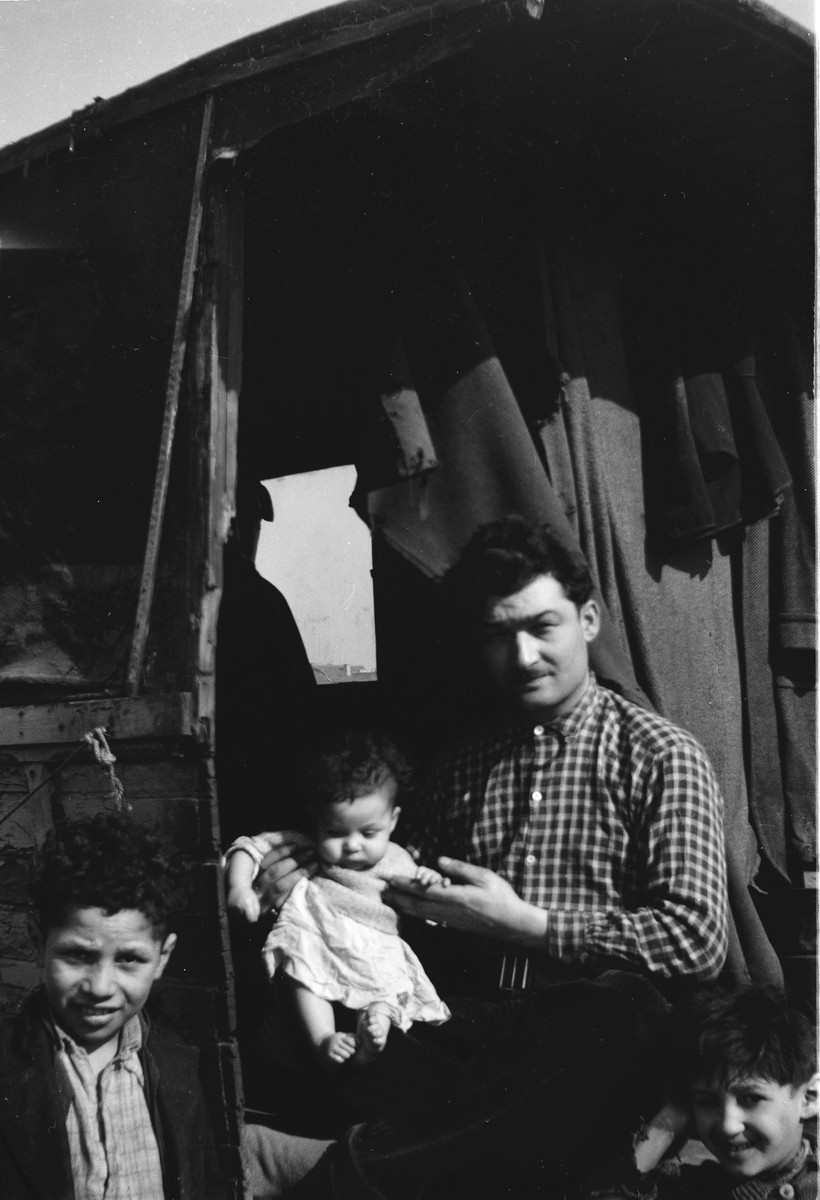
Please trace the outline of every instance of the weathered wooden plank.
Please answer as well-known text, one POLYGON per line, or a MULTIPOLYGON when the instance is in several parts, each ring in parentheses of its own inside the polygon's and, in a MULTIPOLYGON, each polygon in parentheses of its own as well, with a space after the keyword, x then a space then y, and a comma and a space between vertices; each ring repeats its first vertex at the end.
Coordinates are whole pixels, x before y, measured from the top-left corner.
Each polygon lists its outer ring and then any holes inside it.
POLYGON ((202 220, 202 186, 210 139, 213 105, 213 97, 209 95, 205 100, 193 185, 168 379, 156 474, 134 633, 126 679, 130 695, 136 695, 139 690, 147 640, 151 606, 154 592, 161 534, 171 468, 171 458, 182 377, 183 366, 188 340, 188 326, 192 302, 202 220))
POLYGON ((196 626, 198 633, 195 685, 198 717, 213 739, 214 725, 216 632, 223 581, 222 554, 235 508, 239 394, 242 376, 244 221, 244 185, 231 163, 216 164, 211 170, 208 218, 203 240, 208 261, 214 265, 209 277, 209 302, 203 305, 203 329, 199 340, 200 354, 208 356, 203 374, 206 393, 199 406, 198 419, 201 424, 194 426, 195 444, 200 447, 199 478, 193 481, 198 494, 207 489, 208 506, 199 555, 204 565, 198 602, 196 626))
POLYGON ((47 704, 0 708, 0 748, 14 748, 77 742, 88 732, 100 725, 107 729, 107 738, 122 740, 172 736, 197 737, 198 731, 193 712, 193 700, 189 692, 149 696, 58 702, 47 704))

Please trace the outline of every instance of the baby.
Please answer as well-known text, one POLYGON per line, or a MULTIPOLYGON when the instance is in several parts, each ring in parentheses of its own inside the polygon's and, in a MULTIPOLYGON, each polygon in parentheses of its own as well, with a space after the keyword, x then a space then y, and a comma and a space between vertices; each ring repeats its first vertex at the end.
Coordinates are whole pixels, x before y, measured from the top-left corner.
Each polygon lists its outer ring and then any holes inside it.
MULTIPOLYGON (((424 886, 445 882, 435 870, 416 866, 409 854, 390 840, 400 814, 397 798, 408 768, 394 746, 376 734, 348 733, 319 753, 309 771, 309 804, 314 833, 313 843, 320 863, 319 875, 299 880, 283 906, 262 950, 270 976, 280 969, 293 992, 297 1011, 321 1062, 331 1067, 368 1064, 385 1048, 391 1024, 405 1031, 417 1020, 440 1024, 450 1017, 413 950, 399 937, 397 915, 380 897, 390 876, 412 876, 424 886), (356 1035, 336 1030, 333 1002, 357 1012, 356 1035)), ((262 906, 253 884, 265 854, 283 841, 301 838, 290 831, 239 838, 226 852, 227 904, 251 922, 259 920, 262 906)))

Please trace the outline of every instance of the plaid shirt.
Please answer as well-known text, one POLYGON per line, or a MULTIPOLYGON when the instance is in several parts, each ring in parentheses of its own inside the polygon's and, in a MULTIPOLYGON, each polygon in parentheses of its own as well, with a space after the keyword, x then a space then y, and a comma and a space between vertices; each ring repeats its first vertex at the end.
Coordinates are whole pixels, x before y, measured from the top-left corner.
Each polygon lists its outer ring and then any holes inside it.
POLYGON ((57 1045, 57 1058, 71 1086, 73 1097, 66 1122, 75 1195, 86 1200, 165 1200, 159 1150, 144 1091, 144 1076, 139 1054, 143 1038, 139 1016, 134 1016, 121 1030, 118 1052, 97 1077, 85 1050, 55 1025, 51 1026, 57 1045))
POLYGON ((593 679, 578 704, 569 714, 549 724, 494 725, 463 743, 443 758, 411 815, 406 839, 426 862, 444 854, 490 868, 510 883, 522 899, 548 912, 546 953, 567 963, 622 959, 664 977, 714 978, 723 964, 728 943, 722 797, 713 771, 701 747, 690 734, 601 687, 593 679))

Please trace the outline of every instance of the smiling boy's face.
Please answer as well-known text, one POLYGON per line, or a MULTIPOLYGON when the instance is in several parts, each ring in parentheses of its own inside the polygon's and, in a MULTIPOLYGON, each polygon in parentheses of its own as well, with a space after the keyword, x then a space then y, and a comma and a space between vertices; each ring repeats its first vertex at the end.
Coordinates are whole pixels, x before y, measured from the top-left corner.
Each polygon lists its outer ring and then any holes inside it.
POLYGON ((162 975, 176 940, 174 933, 162 938, 141 911, 127 909, 109 915, 98 907, 69 909, 61 924, 49 928, 43 943, 45 992, 54 1021, 89 1053, 115 1039, 129 1019, 142 1009, 156 980, 162 975))
POLYGON ((696 1129, 707 1148, 715 1155, 730 1176, 746 1179, 773 1175, 798 1153, 803 1139, 803 1121, 817 1113, 817 1076, 806 1084, 793 1086, 759 1078, 733 1079, 726 1084, 700 1078, 693 1084, 693 1104, 696 1129))

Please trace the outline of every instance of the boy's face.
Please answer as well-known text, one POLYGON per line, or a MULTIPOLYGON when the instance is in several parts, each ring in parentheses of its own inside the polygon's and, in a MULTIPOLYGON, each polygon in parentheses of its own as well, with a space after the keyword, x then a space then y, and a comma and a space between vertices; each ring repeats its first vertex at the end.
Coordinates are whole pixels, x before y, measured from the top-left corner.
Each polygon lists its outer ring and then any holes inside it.
POLYGON ((696 1129, 705 1146, 716 1156, 727 1173, 733 1177, 746 1179, 775 1173, 798 1152, 803 1138, 803 1121, 817 1112, 817 1077, 803 1085, 794 1086, 754 1077, 730 1080, 728 1085, 700 1078, 693 1084, 693 1103, 696 1129))
POLYGON ((60 925, 48 929, 43 943, 45 991, 54 1021, 89 1053, 117 1038, 126 1022, 143 1008, 155 980, 162 975, 176 940, 174 933, 161 939, 145 915, 140 911, 127 909, 108 915, 99 907, 70 909, 60 925))
POLYGON ((391 780, 369 794, 330 805, 319 813, 317 819, 317 850, 322 861, 329 865, 336 865, 355 870, 364 870, 378 863, 383 857, 400 812, 394 803, 397 787, 395 781, 391 780))

